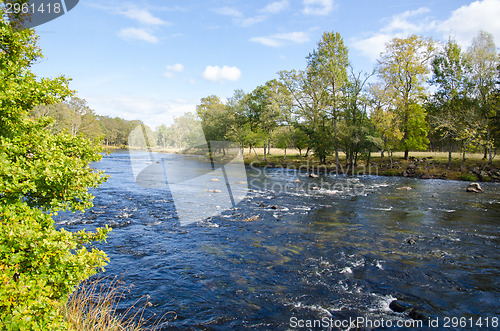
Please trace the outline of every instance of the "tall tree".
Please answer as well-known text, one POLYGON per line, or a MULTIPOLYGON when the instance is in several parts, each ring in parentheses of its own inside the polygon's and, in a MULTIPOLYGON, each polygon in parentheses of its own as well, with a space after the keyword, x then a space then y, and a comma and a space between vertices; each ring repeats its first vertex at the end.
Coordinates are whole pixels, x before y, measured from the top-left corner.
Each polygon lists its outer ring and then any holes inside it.
POLYGON ((344 113, 341 132, 342 140, 346 156, 346 165, 350 167, 353 171, 357 161, 357 157, 360 152, 369 145, 368 138, 370 131, 370 123, 367 111, 369 99, 364 90, 365 84, 372 75, 364 74, 361 72, 355 73, 353 68, 351 67, 348 84, 344 90, 344 113))
POLYGON ((230 131, 234 118, 234 114, 230 112, 226 106, 217 95, 212 95, 201 99, 200 105, 196 107, 198 117, 201 119, 206 141, 208 142, 213 141, 225 141, 230 131))
POLYGON ((497 52, 493 37, 491 34, 484 31, 480 31, 477 36, 473 39, 471 47, 467 50, 466 55, 469 65, 471 85, 476 99, 478 103, 479 111, 486 126, 486 133, 485 137, 486 143, 486 147, 490 165, 492 161, 492 151, 491 136, 490 121, 494 116, 494 99, 495 85, 498 80, 498 76, 499 56, 497 52))
POLYGON ((392 94, 387 91, 381 83, 370 85, 371 113, 370 117, 374 126, 376 131, 382 140, 383 144, 381 151, 381 157, 380 161, 382 165, 385 150, 389 152, 391 167, 393 162, 392 157, 393 150, 399 147, 400 142, 403 137, 403 132, 399 129, 401 128, 400 119, 393 107, 394 103, 392 100, 392 94))
POLYGON ((469 139, 463 135, 467 133, 472 136, 476 135, 474 128, 473 108, 470 101, 469 94, 470 86, 468 78, 468 73, 466 60, 459 46, 454 39, 449 39, 442 49, 434 58, 432 62, 433 76, 431 83, 438 88, 432 99, 432 110, 429 114, 430 121, 433 128, 447 141, 448 155, 448 167, 451 167, 453 144, 456 141, 464 141, 469 139))
POLYGON ((400 119, 401 129, 403 133, 403 138, 401 144, 405 151, 404 158, 408 159, 409 150, 422 150, 426 148, 428 142, 427 135, 428 131, 427 124, 425 120, 425 110, 421 104, 426 91, 425 84, 431 69, 429 65, 433 55, 434 49, 434 41, 419 36, 413 35, 406 38, 395 38, 387 44, 385 50, 378 61, 377 69, 379 76, 384 83, 385 89, 393 95, 392 99, 397 115, 400 119))
POLYGON ((327 155, 332 151, 332 137, 330 123, 328 119, 327 104, 326 100, 328 95, 322 89, 320 82, 316 79, 316 75, 308 71, 300 71, 293 70, 289 71, 283 71, 279 72, 280 80, 288 90, 292 99, 293 105, 298 118, 295 126, 308 135, 308 148, 312 148, 322 163, 325 163, 327 155))
POLYGON ((344 43, 343 39, 338 32, 325 32, 318 43, 317 48, 308 57, 308 73, 317 81, 318 87, 327 96, 323 99, 327 104, 329 115, 333 129, 333 143, 335 155, 335 161, 338 168, 339 165, 339 134, 338 129, 341 116, 341 108, 342 100, 348 81, 347 69, 348 65, 348 50, 344 43))

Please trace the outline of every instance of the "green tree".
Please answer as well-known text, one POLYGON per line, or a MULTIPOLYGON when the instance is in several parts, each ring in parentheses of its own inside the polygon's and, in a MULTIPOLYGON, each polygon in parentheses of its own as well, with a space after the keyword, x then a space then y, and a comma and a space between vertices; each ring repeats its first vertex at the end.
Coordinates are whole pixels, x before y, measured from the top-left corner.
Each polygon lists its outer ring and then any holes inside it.
POLYGON ((2 329, 66 330, 67 326, 61 315, 61 309, 76 286, 105 265, 107 258, 102 251, 95 249, 90 250, 84 245, 106 238, 107 229, 101 229, 94 233, 79 232, 75 233, 55 229, 51 215, 60 210, 83 210, 92 205, 92 197, 87 188, 95 187, 105 180, 100 173, 90 168, 88 163, 100 160, 99 146, 80 136, 73 136, 64 132, 54 135, 48 128, 52 119, 44 117, 34 118, 28 113, 36 106, 42 104, 55 104, 72 95, 66 78, 38 79, 29 69, 42 54, 36 44, 37 38, 32 29, 18 30, 15 21, 6 21, 2 0, 0 6, 0 95, 0 323, 2 329))
POLYGON ((385 90, 384 86, 381 83, 370 85, 371 105, 371 113, 370 117, 376 132, 380 137, 383 143, 381 150, 381 166, 382 164, 384 155, 384 151, 389 151, 391 169, 393 163, 392 156, 393 150, 399 147, 400 142, 403 137, 403 132, 399 129, 401 128, 400 119, 397 115, 396 111, 392 108, 394 103, 392 100, 392 94, 385 90))
POLYGON ((336 166, 339 167, 339 132, 338 127, 342 116, 341 111, 341 106, 343 101, 344 91, 348 83, 347 69, 349 64, 348 57, 348 50, 344 43, 343 39, 339 33, 329 32, 325 32, 322 38, 318 43, 317 48, 308 57, 308 72, 316 82, 317 87, 321 92, 326 94, 324 101, 328 110, 328 115, 333 128, 333 142, 336 166))
POLYGON ((314 74, 308 71, 300 71, 293 70, 289 71, 279 71, 280 81, 286 87, 292 100, 295 114, 297 118, 294 126, 306 134, 308 138, 307 146, 312 149, 322 163, 326 163, 326 158, 332 151, 332 132, 328 118, 327 105, 326 99, 328 95, 323 91, 320 83, 316 78, 314 74))
POLYGON ((419 36, 413 35, 406 38, 395 38, 387 44, 385 50, 378 61, 377 69, 379 76, 385 85, 384 88, 393 95, 391 99, 394 104, 393 108, 397 113, 403 134, 401 145, 405 153, 403 158, 408 159, 409 150, 423 150, 427 148, 428 140, 427 136, 428 130, 425 119, 426 115, 425 110, 421 105, 426 92, 426 88, 425 84, 430 72, 429 63, 432 59, 434 48, 434 41, 419 36))
POLYGON ((233 95, 228 101, 227 105, 229 112, 233 114, 234 120, 232 125, 228 134, 229 139, 238 143, 242 149, 245 147, 247 140, 247 136, 250 130, 250 120, 248 114, 248 109, 246 101, 248 96, 243 90, 239 89, 235 90, 233 95))
POLYGON ((491 122, 495 115, 495 110, 493 106, 495 101, 495 85, 498 81, 499 77, 498 73, 498 69, 500 58, 497 52, 493 37, 491 34, 484 31, 480 31, 477 36, 473 39, 471 47, 467 50, 466 55, 468 65, 469 65, 471 85, 474 96, 478 104, 479 112, 486 128, 485 136, 486 148, 490 165, 492 161, 491 122))
POLYGON ((221 101, 219 97, 215 95, 212 95, 201 99, 201 103, 196 107, 197 115, 201 120, 204 133, 207 142, 212 141, 225 141, 230 130, 234 118, 233 114, 229 111, 225 104, 221 101))
POLYGON ((453 144, 456 141, 466 141, 468 137, 464 137, 464 132, 469 132, 474 138, 474 117, 473 106, 469 97, 470 85, 468 79, 468 65, 459 45, 453 39, 449 39, 442 50, 434 58, 432 62, 433 73, 432 84, 437 87, 437 91, 433 96, 429 114, 430 121, 432 126, 448 143, 448 167, 451 167, 453 144))
POLYGON ((52 132, 57 133, 65 130, 74 135, 81 134, 92 140, 101 139, 103 135, 103 131, 98 121, 95 111, 90 108, 85 100, 75 97, 71 98, 54 105, 37 105, 30 113, 35 117, 52 117, 54 120, 50 127, 52 132))
POLYGON ((365 84, 372 75, 364 74, 360 72, 356 74, 351 66, 351 71, 349 76, 349 80, 344 90, 344 119, 341 123, 340 130, 340 136, 343 143, 346 156, 346 167, 350 167, 353 171, 357 163, 358 155, 364 148, 369 148, 370 143, 368 139, 370 132, 370 127, 371 123, 369 119, 367 111, 369 99, 364 90, 365 84))

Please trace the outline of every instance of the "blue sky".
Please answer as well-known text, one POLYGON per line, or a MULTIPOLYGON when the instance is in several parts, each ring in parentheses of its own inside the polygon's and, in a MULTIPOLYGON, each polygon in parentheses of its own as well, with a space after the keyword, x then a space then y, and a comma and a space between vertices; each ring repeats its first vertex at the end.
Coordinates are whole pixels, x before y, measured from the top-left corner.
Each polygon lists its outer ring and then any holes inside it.
POLYGON ((306 62, 305 57, 313 50, 324 31, 335 31, 340 33, 349 49, 349 59, 356 70, 371 71, 385 43, 393 38, 416 34, 432 37, 437 40, 446 40, 451 34, 463 47, 467 47, 480 28, 494 35, 496 43, 500 45, 500 0, 483 0, 479 1, 449 0, 422 1, 416 0, 273 0, 239 1, 217 0, 188 1, 170 0, 122 1, 114 0, 81 0, 75 8, 63 16, 36 28, 45 58, 32 68, 40 76, 53 77, 63 74, 73 79, 71 86, 98 114, 133 119, 140 119, 153 128, 162 123, 171 123, 173 119, 188 111, 194 111, 201 98, 214 94, 224 98, 230 98, 236 88, 250 93, 255 87, 275 78, 280 70, 304 69, 306 62))

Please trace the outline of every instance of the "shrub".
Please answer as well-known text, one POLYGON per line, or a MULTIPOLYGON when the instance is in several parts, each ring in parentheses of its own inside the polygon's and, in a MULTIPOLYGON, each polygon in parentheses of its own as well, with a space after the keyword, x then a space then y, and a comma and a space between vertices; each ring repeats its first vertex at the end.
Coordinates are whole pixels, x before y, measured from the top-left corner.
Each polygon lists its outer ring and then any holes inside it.
POLYGON ((463 174, 459 176, 459 179, 463 181, 470 181, 475 182, 473 181, 478 181, 478 179, 476 175, 472 174, 463 174))
POLYGON ((97 240, 103 240, 108 232, 108 228, 100 229, 95 233, 87 233, 83 231, 72 233, 63 229, 59 231, 54 228, 52 218, 39 210, 31 208, 24 203, 20 202, 12 205, 0 205, 0 318, 2 329, 15 330, 23 329, 34 330, 66 330, 67 326, 60 311, 76 285, 96 272, 105 265, 107 258, 103 252, 96 249, 89 250, 82 245, 97 240))

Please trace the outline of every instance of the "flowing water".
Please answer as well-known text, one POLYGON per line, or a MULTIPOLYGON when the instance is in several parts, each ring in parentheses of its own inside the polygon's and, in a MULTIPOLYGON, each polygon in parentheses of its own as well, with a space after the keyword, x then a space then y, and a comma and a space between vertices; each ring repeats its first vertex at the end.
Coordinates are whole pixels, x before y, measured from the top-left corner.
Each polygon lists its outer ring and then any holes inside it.
MULTIPOLYGON (((217 216, 184 226, 180 225, 171 196, 166 189, 145 189, 135 184, 127 152, 115 152, 94 165, 112 177, 94 192, 94 207, 84 214, 61 214, 57 220, 58 226, 74 231, 84 228, 90 230, 107 224, 114 227, 106 244, 97 245, 111 258, 105 275, 117 276, 127 285, 133 285, 121 303, 121 307, 131 306, 140 296, 149 295, 152 306, 146 309, 145 316, 155 319, 170 311, 177 313, 164 315, 165 329, 294 329, 299 319, 303 322, 317 320, 342 321, 361 317, 375 321, 412 322, 408 312, 394 312, 388 305, 397 299, 431 319, 451 317, 468 318, 475 323, 478 318, 498 318, 500 311, 500 231, 500 185, 485 183, 482 194, 465 193, 466 182, 368 176, 352 177, 325 175, 315 179, 295 170, 247 168, 249 193, 236 207, 217 216), (409 191, 396 189, 404 186, 411 187, 409 191)), ((191 157, 173 156, 187 164, 194 162, 191 157)), ((337 328, 332 325, 321 325, 322 329, 337 328)), ((336 326, 345 330, 354 326, 336 326)))

